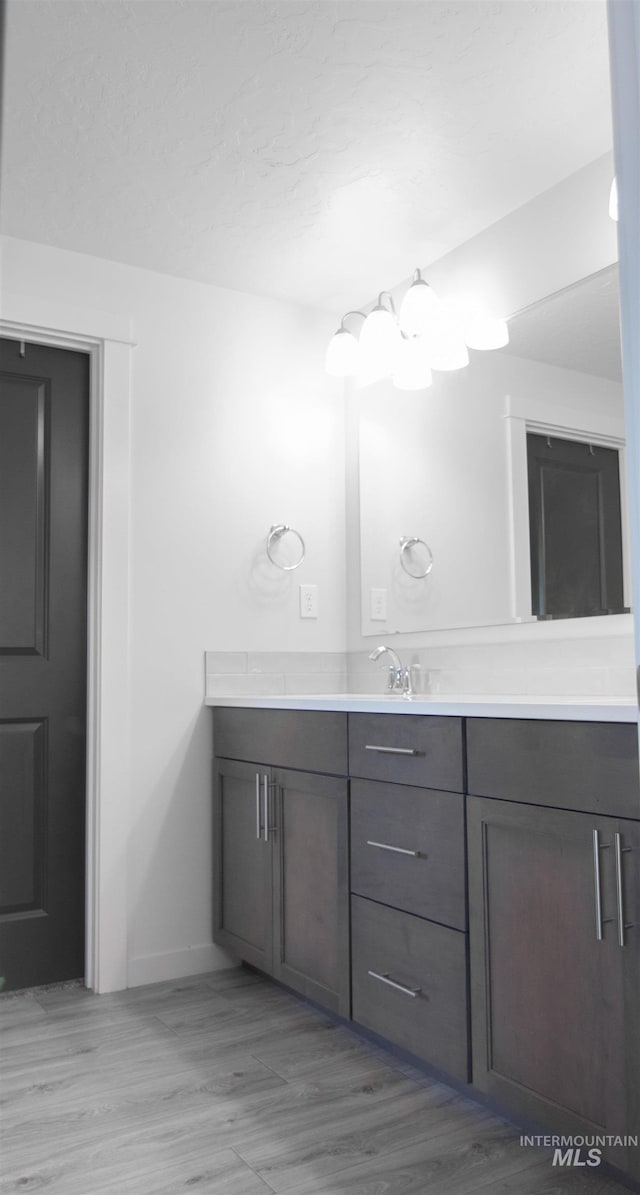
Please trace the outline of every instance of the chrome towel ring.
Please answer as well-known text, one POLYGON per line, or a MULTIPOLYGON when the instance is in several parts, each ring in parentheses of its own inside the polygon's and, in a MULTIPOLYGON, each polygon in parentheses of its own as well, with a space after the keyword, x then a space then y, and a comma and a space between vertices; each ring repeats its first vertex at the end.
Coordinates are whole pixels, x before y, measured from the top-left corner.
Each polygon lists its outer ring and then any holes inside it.
POLYGON ((419 537, 414 536, 412 537, 401 537, 400 541, 400 563, 404 571, 411 577, 415 579, 423 579, 430 573, 433 567, 433 554, 428 544, 419 537), (410 556, 411 549, 420 544, 425 549, 428 556, 428 562, 425 571, 414 571, 408 566, 407 557, 407 552, 410 556))
POLYGON ((289 525, 279 524, 277 525, 272 525, 266 540, 266 550, 269 560, 278 568, 284 571, 291 571, 299 567, 304 561, 306 552, 305 543, 300 533, 289 525), (300 557, 292 564, 283 564, 276 560, 272 554, 272 549, 287 532, 296 537, 299 542, 300 548, 300 557))

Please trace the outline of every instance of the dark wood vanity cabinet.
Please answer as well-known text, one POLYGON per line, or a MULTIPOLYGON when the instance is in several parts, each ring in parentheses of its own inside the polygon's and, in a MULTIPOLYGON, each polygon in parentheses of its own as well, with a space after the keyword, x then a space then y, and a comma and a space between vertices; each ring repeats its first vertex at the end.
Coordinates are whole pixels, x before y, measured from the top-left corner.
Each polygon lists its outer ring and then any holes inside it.
POLYGON ((337 766, 346 774, 346 715, 293 712, 223 709, 215 715, 214 843, 216 866, 214 893, 214 941, 233 950, 242 959, 340 1015, 349 1016, 348 787, 346 776, 325 774, 337 766), (325 770, 314 772, 278 765, 310 760, 325 770))
MULTIPOLYGON (((495 796, 467 797, 473 1084, 515 1115, 558 1134, 622 1136, 640 1134, 640 821, 597 813, 602 804, 639 811, 636 726, 476 720, 468 737, 469 786, 495 791, 495 796), (554 807, 563 803, 573 806, 581 794, 586 811, 554 807), (567 750, 558 750, 565 730, 567 750), (609 794, 601 787, 609 776, 609 794)), ((640 1178, 640 1150, 612 1145, 602 1155, 619 1168, 640 1178)))
MULTIPOLYGON (((216 882, 214 939, 260 969, 460 1081, 469 1081, 517 1119, 545 1133, 623 1138, 640 1134, 640 791, 636 724, 378 714, 219 709, 215 713, 216 776, 215 799, 216 882)), ((611 1163, 640 1181, 640 1150, 614 1143, 602 1151, 611 1163)))

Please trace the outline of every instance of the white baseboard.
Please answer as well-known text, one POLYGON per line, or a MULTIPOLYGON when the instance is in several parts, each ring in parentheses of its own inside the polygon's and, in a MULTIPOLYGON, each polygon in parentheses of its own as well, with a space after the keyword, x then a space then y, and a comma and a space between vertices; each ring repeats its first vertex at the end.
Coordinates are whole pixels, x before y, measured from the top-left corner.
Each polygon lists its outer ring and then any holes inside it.
POLYGON ((237 958, 215 944, 206 944, 171 952, 166 952, 129 959, 127 974, 127 987, 134 987, 228 968, 237 964, 237 958))

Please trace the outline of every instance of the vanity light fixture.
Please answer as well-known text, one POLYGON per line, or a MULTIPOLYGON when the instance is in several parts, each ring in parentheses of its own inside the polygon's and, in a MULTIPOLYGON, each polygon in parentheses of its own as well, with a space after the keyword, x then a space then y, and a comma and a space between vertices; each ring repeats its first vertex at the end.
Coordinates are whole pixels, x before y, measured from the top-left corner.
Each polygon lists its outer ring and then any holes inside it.
POLYGON ((387 376, 393 372, 401 343, 401 335, 396 312, 392 296, 386 292, 381 292, 376 305, 366 317, 360 336, 361 370, 369 374, 380 377, 387 376), (385 293, 388 298, 388 307, 383 304, 385 293))
POLYGON ((460 328, 462 338, 467 347, 481 351, 490 351, 506 346, 509 342, 509 334, 506 320, 490 315, 478 300, 468 296, 451 300, 445 304, 452 325, 460 328))
POLYGON ((364 312, 354 311, 345 314, 342 318, 340 327, 328 343, 325 364, 326 372, 332 376, 341 377, 347 377, 356 376, 359 370, 360 352, 359 342, 355 335, 345 327, 345 321, 352 316, 359 316, 365 321, 364 312))
POLYGON ((421 336, 434 320, 440 318, 442 314, 442 304, 432 287, 422 278, 420 269, 415 269, 412 282, 402 301, 399 316, 400 327, 403 334, 409 337, 421 336))
POLYGON ((476 302, 450 300, 442 301, 417 268, 397 314, 392 295, 384 291, 379 294, 377 304, 367 316, 357 312, 364 320, 359 340, 344 327, 345 316, 329 345, 327 353, 327 372, 338 377, 357 377, 360 386, 390 376, 398 389, 419 390, 431 385, 431 370, 448 371, 464 368, 469 362, 468 348, 484 351, 505 347, 509 339, 506 321, 492 316, 476 302))

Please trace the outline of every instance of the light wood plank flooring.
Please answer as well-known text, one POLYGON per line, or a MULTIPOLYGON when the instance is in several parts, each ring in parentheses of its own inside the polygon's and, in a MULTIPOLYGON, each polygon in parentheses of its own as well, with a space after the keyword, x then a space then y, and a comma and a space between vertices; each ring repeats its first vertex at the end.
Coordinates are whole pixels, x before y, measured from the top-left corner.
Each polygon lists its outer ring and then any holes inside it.
POLYGON ((189 1191, 223 1195, 474 1195, 621 1195, 625 1189, 601 1173, 552 1168, 549 1151, 520 1147, 518 1131, 465 1097, 414 1070, 251 971, 238 969, 97 997, 77 985, 0 997, 2 1167, 0 1192, 46 1191, 52 1195, 174 1195, 189 1191))

